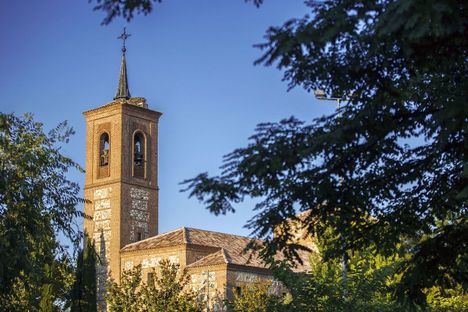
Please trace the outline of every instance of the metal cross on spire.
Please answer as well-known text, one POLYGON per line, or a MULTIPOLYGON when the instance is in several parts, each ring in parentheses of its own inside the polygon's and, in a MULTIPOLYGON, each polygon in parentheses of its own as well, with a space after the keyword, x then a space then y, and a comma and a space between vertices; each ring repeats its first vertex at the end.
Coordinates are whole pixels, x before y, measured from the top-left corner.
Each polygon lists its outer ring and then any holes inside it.
POLYGON ((116 95, 113 99, 128 99, 131 97, 128 85, 127 72, 125 55, 126 49, 126 45, 125 45, 127 38, 131 36, 131 35, 126 32, 126 27, 124 27, 123 32, 123 33, 117 38, 122 40, 123 41, 122 52, 122 57, 120 73, 119 78, 119 82, 117 91, 116 95))
POLYGON ((126 32, 126 27, 124 27, 123 30, 122 34, 116 39, 121 39, 123 43, 122 50, 123 53, 127 52, 126 51, 126 44, 125 46, 126 40, 132 35, 126 32))

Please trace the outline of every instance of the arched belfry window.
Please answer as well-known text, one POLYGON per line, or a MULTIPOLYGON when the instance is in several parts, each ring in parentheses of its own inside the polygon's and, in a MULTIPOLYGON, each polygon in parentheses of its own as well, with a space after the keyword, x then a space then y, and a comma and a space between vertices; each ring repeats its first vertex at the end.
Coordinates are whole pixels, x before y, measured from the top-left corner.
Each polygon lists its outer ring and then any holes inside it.
POLYGON ((105 132, 101 134, 100 139, 100 147, 99 152, 100 158, 99 162, 100 166, 107 166, 109 163, 110 153, 109 134, 105 132))
POLYGON ((136 177, 144 178, 145 174, 146 155, 145 148, 145 137, 143 133, 138 131, 139 132, 135 132, 133 139, 133 175, 136 177))

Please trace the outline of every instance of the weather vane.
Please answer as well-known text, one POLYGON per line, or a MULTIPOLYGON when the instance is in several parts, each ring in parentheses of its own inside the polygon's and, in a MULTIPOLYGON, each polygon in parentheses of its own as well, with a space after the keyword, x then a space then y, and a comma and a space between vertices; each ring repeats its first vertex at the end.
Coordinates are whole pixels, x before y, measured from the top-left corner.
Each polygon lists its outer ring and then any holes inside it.
POLYGON ((123 53, 127 52, 126 51, 126 45, 125 45, 127 38, 131 36, 132 35, 126 32, 126 27, 124 27, 123 30, 122 34, 116 39, 121 39, 123 43, 122 50, 123 53))

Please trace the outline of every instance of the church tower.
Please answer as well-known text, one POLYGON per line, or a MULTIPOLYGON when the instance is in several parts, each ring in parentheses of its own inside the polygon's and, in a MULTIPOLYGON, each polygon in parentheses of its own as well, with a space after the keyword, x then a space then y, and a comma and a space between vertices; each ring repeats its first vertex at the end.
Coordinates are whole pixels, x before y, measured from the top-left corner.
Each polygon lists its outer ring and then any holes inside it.
POLYGON ((86 120, 86 163, 85 188, 85 214, 92 218, 84 220, 84 229, 87 235, 94 240, 100 260, 97 270, 98 301, 103 301, 102 295, 108 275, 118 282, 120 278, 120 249, 126 245, 158 234, 158 157, 157 153, 158 141, 158 123, 161 113, 148 108, 145 98, 130 97, 127 78, 125 41, 129 35, 124 30, 123 34, 118 38, 123 40, 121 67, 117 93, 112 102, 83 113, 86 120))

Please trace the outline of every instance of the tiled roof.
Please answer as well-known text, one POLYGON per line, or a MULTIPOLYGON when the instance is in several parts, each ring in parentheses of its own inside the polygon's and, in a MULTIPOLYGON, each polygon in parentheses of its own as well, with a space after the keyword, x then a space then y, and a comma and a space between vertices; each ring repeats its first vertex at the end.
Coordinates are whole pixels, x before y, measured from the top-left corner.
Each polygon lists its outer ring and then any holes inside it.
POLYGON ((230 258, 226 255, 225 250, 222 248, 218 251, 208 255, 193 263, 187 266, 188 268, 195 267, 200 267, 212 265, 222 264, 226 264, 231 263, 230 258))
MULTIPOLYGON (((253 239, 246 237, 229 234, 185 227, 176 230, 148 238, 144 240, 127 245, 122 248, 122 252, 151 249, 164 247, 177 246, 187 244, 211 247, 219 248, 219 250, 210 254, 190 265, 188 267, 211 265, 224 263, 263 268, 266 268, 265 264, 255 251, 245 249, 248 243, 253 239)), ((306 271, 309 265, 308 256, 304 253, 302 258, 305 263, 297 270, 306 271)))
POLYGON ((229 234, 189 228, 187 231, 188 242, 192 244, 197 245, 216 247, 224 249, 224 255, 230 260, 226 263, 259 267, 265 267, 264 263, 252 250, 244 251, 248 244, 253 239, 246 237, 229 234))
POLYGON ((123 252, 138 250, 142 250, 174 246, 181 245, 185 243, 184 233, 183 228, 179 229, 168 232, 151 237, 125 246, 122 249, 123 252))

